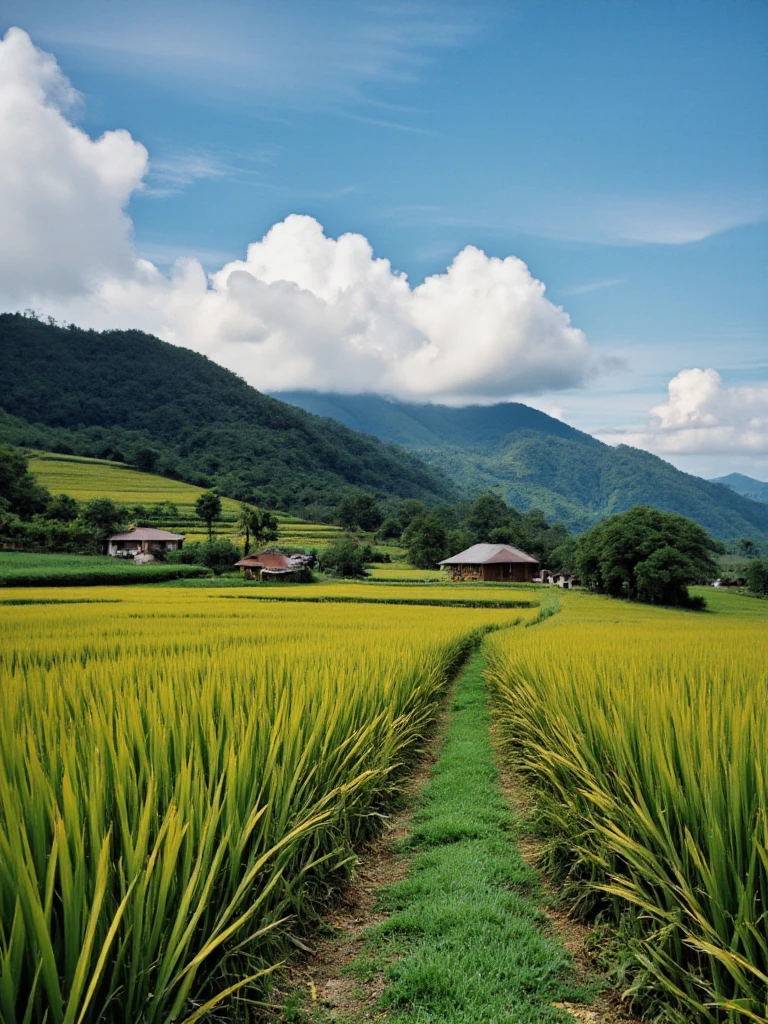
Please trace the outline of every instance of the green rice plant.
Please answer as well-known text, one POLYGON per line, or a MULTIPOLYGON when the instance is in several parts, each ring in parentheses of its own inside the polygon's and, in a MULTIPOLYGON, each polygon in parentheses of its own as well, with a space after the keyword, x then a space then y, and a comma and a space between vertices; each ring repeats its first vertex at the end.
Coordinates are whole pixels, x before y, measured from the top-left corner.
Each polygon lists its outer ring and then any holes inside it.
POLYGON ((766 675, 768 632, 764 615, 711 615, 609 604, 607 599, 564 594, 563 613, 513 638, 499 633, 488 641, 490 680, 504 734, 518 766, 541 790, 550 868, 568 884, 586 912, 607 914, 618 924, 634 956, 634 992, 649 1009, 661 1009, 666 1019, 707 1023, 768 1020, 768 784, 766 675))
POLYGON ((15 552, 0 552, 0 588, 14 587, 89 586, 109 584, 151 583, 207 577, 211 575, 211 571, 201 566, 164 564, 136 565, 132 562, 109 557, 57 554, 38 554, 15 552))
POLYGON ((297 943, 334 887, 352 869, 354 845, 375 831, 398 791, 398 778, 427 731, 446 681, 482 631, 523 618, 527 611, 285 604, 222 600, 216 591, 103 587, 92 590, 93 603, 70 603, 75 589, 17 591, 51 604, 2 605, 0 683, 4 699, 0 728, 0 1023, 5 1024, 149 1024, 192 1023, 243 988, 250 1000, 268 1000, 269 974, 297 943))

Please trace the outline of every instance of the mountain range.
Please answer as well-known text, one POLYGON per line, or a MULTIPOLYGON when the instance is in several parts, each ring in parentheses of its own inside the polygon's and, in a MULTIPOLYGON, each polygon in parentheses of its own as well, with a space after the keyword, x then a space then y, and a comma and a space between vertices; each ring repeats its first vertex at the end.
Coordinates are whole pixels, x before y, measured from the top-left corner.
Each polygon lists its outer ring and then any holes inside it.
POLYGON ((746 475, 738 473, 733 473, 716 479, 713 482, 722 484, 727 486, 737 493, 756 501, 768 503, 768 482, 761 481, 746 475))
POLYGON ((542 412, 517 402, 459 408, 437 405, 404 403, 373 395, 349 395, 293 391, 274 395, 286 402, 354 429, 397 443, 456 481, 469 495, 493 489, 518 509, 541 508, 550 519, 558 519, 577 532, 588 528, 605 517, 642 502, 693 518, 722 541, 741 537, 768 538, 768 507, 737 492, 735 488, 687 474, 648 452, 623 445, 612 447, 542 412))
POLYGON ((460 408, 403 403, 376 396, 294 392, 269 397, 205 356, 137 331, 97 331, 61 326, 18 314, 1 314, 0 323, 3 381, 0 393, 0 440, 21 446, 124 461, 156 459, 155 470, 205 487, 216 486, 228 496, 327 522, 343 496, 368 490, 381 499, 419 498, 431 506, 462 501, 492 489, 521 511, 536 507, 578 532, 607 516, 642 502, 692 517, 719 539, 768 539, 768 504, 737 493, 732 475, 722 484, 685 474, 652 454, 625 446, 612 447, 544 413, 517 402, 460 408))

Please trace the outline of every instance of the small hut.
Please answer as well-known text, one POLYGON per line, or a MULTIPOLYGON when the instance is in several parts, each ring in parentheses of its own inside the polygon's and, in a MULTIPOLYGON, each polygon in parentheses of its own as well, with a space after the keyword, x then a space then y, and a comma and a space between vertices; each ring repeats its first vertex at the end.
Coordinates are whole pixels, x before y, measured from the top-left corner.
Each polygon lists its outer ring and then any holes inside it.
POLYGON ((450 571, 453 580, 471 581, 530 582, 537 576, 540 563, 530 555, 510 545, 481 543, 476 544, 462 552, 438 563, 440 567, 450 571))
POLYGON ((153 561, 157 555, 162 556, 169 552, 181 549, 184 541, 184 535, 180 535, 163 530, 147 527, 134 527, 133 529, 111 536, 108 541, 107 552, 111 557, 126 558, 138 558, 142 561, 153 561))
POLYGON ((270 548, 256 554, 249 554, 234 564, 239 569, 244 578, 251 580, 255 579, 262 580, 283 577, 289 577, 301 567, 296 565, 294 560, 280 551, 276 548, 270 548))

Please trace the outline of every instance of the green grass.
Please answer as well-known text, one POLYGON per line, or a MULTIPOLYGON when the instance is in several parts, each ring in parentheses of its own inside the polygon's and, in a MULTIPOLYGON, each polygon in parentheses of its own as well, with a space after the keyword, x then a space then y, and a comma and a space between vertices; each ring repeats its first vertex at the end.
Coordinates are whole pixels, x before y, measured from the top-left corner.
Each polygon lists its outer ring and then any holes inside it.
POLYGON ((155 564, 142 566, 106 556, 89 556, 62 554, 35 554, 11 552, 0 552, 0 587, 51 586, 71 586, 149 583, 180 579, 191 579, 210 575, 210 570, 200 566, 155 564))
POLYGON ((381 1001, 389 1022, 408 1024, 541 1024, 574 1019, 552 1005, 555 1001, 583 1001, 589 994, 574 982, 570 957, 550 930, 540 907, 544 897, 535 871, 527 866, 515 844, 516 820, 502 796, 493 764, 481 656, 475 655, 458 681, 446 741, 405 844, 417 853, 410 876, 386 890, 381 901, 390 918, 372 932, 367 955, 351 969, 362 977, 383 959, 389 964, 385 972, 388 984, 381 1001))

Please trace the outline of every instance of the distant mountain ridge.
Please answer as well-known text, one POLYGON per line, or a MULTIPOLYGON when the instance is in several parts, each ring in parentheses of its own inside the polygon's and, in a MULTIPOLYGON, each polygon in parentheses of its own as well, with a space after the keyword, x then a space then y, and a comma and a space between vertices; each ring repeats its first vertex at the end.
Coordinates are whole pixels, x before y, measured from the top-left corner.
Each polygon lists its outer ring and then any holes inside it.
POLYGON ((225 495, 313 518, 328 518, 344 495, 360 488, 386 497, 422 499, 430 504, 455 500, 462 494, 449 478, 402 448, 315 416, 258 392, 235 374, 199 354, 138 331, 98 331, 61 327, 17 314, 1 314, 0 321, 1 384, 0 393, 0 440, 18 445, 122 461, 143 447, 158 451, 158 471, 204 487, 217 485, 225 495))
POLYGON ((727 486, 737 493, 756 501, 768 503, 768 482, 761 481, 746 475, 734 472, 725 476, 717 478, 712 481, 727 486))
POLYGON ((744 536, 768 540, 768 506, 741 495, 729 487, 687 474, 648 452, 622 445, 614 448, 542 412, 516 402, 458 408, 436 405, 404 403, 374 395, 349 395, 296 391, 279 393, 274 396, 309 411, 403 446, 431 465, 444 471, 472 494, 493 489, 521 511, 536 507, 575 530, 585 530, 606 516, 643 502, 693 518, 719 539, 732 540, 744 536))

